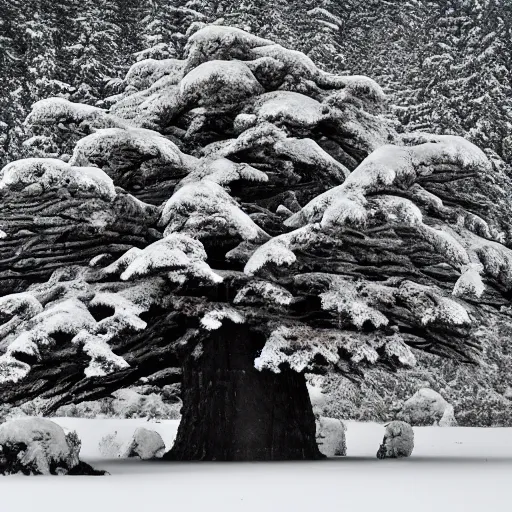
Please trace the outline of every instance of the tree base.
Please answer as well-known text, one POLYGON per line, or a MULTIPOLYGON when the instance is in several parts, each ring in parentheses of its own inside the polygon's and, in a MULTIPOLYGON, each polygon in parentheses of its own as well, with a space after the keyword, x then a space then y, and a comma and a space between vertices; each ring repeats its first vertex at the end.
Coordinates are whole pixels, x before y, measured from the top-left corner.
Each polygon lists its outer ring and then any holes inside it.
POLYGON ((224 326, 203 343, 202 354, 196 358, 192 354, 185 363, 182 388, 183 396, 182 418, 173 448, 163 457, 168 460, 241 461, 285 460, 312 460, 324 458, 317 448, 315 421, 304 376, 290 370, 277 374, 266 371, 260 372, 254 368, 254 359, 263 346, 265 339, 253 333, 245 326, 225 321, 224 326))

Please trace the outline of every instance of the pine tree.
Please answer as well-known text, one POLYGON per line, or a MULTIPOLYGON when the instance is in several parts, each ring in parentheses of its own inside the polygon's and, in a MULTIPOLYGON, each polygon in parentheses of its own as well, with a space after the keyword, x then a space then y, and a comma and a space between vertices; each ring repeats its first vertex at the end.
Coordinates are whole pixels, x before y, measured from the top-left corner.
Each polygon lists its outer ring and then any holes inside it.
MULTIPOLYGON (((409 68, 405 77, 406 89, 393 98, 398 104, 397 114, 410 130, 428 130, 438 133, 451 133, 466 136, 483 147, 491 149, 504 157, 503 141, 509 130, 512 94, 510 87, 510 68, 506 60, 507 32, 503 4, 498 1, 455 0, 448 2, 423 2, 423 37, 419 36, 415 55, 416 62, 409 68)), ((420 26, 415 29, 420 33, 420 26)))
POLYGON ((144 20, 144 33, 143 38, 144 50, 137 53, 137 58, 140 60, 147 58, 163 59, 168 58, 176 58, 182 55, 187 38, 185 34, 187 28, 196 22, 202 22, 207 20, 206 16, 199 11, 189 7, 189 2, 177 0, 150 0, 150 11, 144 20))
MULTIPOLYGON (((510 72, 512 68, 510 47, 512 19, 511 3, 503 0, 466 0, 362 1, 332 2, 325 0, 298 2, 292 0, 237 2, 200 0, 168 2, 48 0, 0 0, 2 14, 0 36, 0 158, 2 165, 19 158, 41 156, 69 159, 78 140, 95 130, 108 128, 111 138, 123 133, 124 156, 110 160, 88 140, 79 144, 80 160, 105 169, 116 183, 144 201, 158 205, 171 196, 178 181, 191 172, 189 157, 177 156, 160 137, 140 142, 141 133, 125 135, 123 114, 134 115, 137 126, 159 130, 187 153, 200 157, 228 137, 234 138, 253 116, 241 117, 232 127, 229 108, 195 110, 169 126, 160 127, 159 116, 173 115, 178 89, 165 89, 178 70, 165 62, 152 74, 154 62, 144 61, 139 66, 150 73, 133 88, 133 81, 120 79, 136 58, 183 58, 187 38, 206 22, 239 27, 256 35, 304 52, 326 71, 368 75, 379 80, 403 125, 395 125, 401 131, 425 131, 463 135, 484 149, 497 168, 488 176, 490 190, 483 185, 462 190, 476 217, 466 221, 486 237, 507 242, 508 225, 491 214, 495 223, 490 231, 480 218, 489 219, 476 206, 494 195, 493 183, 508 191, 505 172, 512 159, 510 72), (104 107, 114 104, 113 115, 60 102, 60 117, 48 123, 22 124, 33 102, 54 95, 104 107), (113 76, 111 94, 121 93, 102 103, 105 81, 113 76), (162 74, 170 78, 149 92, 148 87, 162 74), (176 174, 172 179, 163 179, 170 166, 176 174), (184 167, 176 166, 176 158, 188 161, 184 167), (157 154, 159 165, 148 164, 157 154), (134 110, 132 103, 145 106, 134 110)), ((340 168, 320 153, 297 160, 297 147, 270 132, 274 146, 249 147, 233 157, 237 164, 248 161, 255 169, 216 169, 222 175, 251 176, 255 196, 266 195, 260 172, 290 174, 277 188, 284 198, 276 215, 285 216, 326 190, 326 184, 311 183, 311 197, 301 195, 289 184, 314 164, 330 185, 340 168), (278 151, 278 158, 268 159, 268 152, 278 151)), ((356 143, 333 137, 339 128, 329 128, 327 136, 283 123, 291 135, 313 137, 312 141, 352 171, 376 146, 368 147, 355 133, 356 143)), ((262 205, 246 197, 240 204, 270 236, 280 234, 279 220, 261 211, 262 205)), ((262 294, 287 301, 288 283, 250 285, 240 297, 262 294)), ((451 203, 455 192, 444 190, 443 184, 431 185, 428 191, 451 203)), ((221 268, 226 268, 220 249, 207 246, 208 258, 221 268)), ((127 231, 140 248, 155 240, 140 237, 140 226, 127 231)), ((268 79, 259 66, 250 72, 267 84, 280 79, 279 72, 268 79)), ((297 79, 292 71, 298 60, 291 59, 281 72, 288 73, 287 87, 297 79)), ((352 221, 365 210, 356 200, 346 214, 352 221)), ((466 290, 472 271, 466 271, 454 291, 466 290)), ((278 243, 274 250, 286 260, 293 257, 278 243)), ((341 322, 355 313, 341 308, 337 313, 341 322)), ((491 380, 482 379, 481 396, 492 388, 491 380)), ((496 276, 506 267, 495 254, 496 276)), ((94 211, 94 218, 100 226, 107 214, 94 211)), ((315 79, 308 84, 298 81, 309 96, 315 79)), ((383 389, 387 373, 383 372, 375 385, 383 389)), ((84 253, 91 257, 95 250, 84 241, 84 253)), ((231 186, 237 199, 244 198, 236 183, 231 186)), ((383 111, 380 102, 366 107, 383 111)), ((353 89, 369 87, 353 81, 353 89)), ((304 73, 309 73, 307 61, 302 62, 304 73)), ((366 124, 362 133, 376 129, 366 124)), ((462 390, 471 377, 457 385, 462 390)), ((61 235, 66 245, 71 234, 61 235)), ((251 250, 251 244, 238 250, 242 252, 251 250)), ((508 218, 499 205, 494 209, 508 218)), ((122 204, 131 212, 133 203, 122 204)), ((435 378, 443 379, 436 366, 435 378)), ((444 371, 456 371, 447 363, 444 371)), ((438 236, 427 229, 423 235, 438 236)), ((377 132, 381 144, 386 137, 377 132)), ((321 127, 332 126, 324 119, 321 127)), ((227 211, 231 202, 225 196, 227 211)))
POLYGON ((113 57, 113 64, 115 68, 122 75, 128 68, 133 63, 135 54, 144 48, 143 37, 143 21, 149 13, 150 7, 149 0, 111 0, 105 2, 105 18, 112 21, 118 28, 118 33, 117 45, 118 51, 113 57))
POLYGON ((504 157, 503 141, 508 135, 512 127, 512 89, 510 81, 510 69, 507 69, 504 56, 507 52, 507 37, 504 20, 501 16, 502 2, 491 0, 484 5, 471 5, 472 18, 471 28, 467 31, 461 44, 463 48, 463 60, 460 65, 454 66, 453 72, 459 76, 461 106, 460 119, 461 131, 467 135, 469 139, 483 147, 491 149, 504 157))
POLYGON ((91 1, 85 3, 83 14, 73 20, 74 24, 73 31, 76 35, 76 40, 66 48, 71 57, 68 74, 74 77, 74 85, 76 90, 71 97, 76 101, 94 104, 100 97, 104 96, 103 91, 105 85, 116 73, 116 68, 112 69, 113 57, 118 54, 119 27, 114 24, 112 20, 108 20, 108 0, 102 1, 91 1))
POLYGON ((5 164, 9 157, 9 153, 15 139, 14 132, 21 122, 21 117, 18 112, 23 100, 16 97, 15 90, 20 91, 23 75, 21 51, 18 46, 19 42, 16 36, 16 9, 20 6, 10 0, 0 0, 0 9, 2 15, 0 22, 0 164, 5 164))
POLYGON ((512 327, 505 305, 512 286, 512 252, 505 245, 511 238, 500 231, 510 216, 510 178, 494 174, 484 152, 460 137, 397 133, 381 114, 385 95, 372 79, 325 73, 304 55, 238 29, 211 24, 190 35, 184 61, 164 62, 166 75, 148 73, 139 89, 128 86, 108 111, 56 98, 35 105, 29 123, 78 132, 71 160, 34 159, 14 161, 0 171, 0 195, 10 207, 0 211, 0 277, 5 295, 0 298, 0 400, 17 404, 39 395, 50 412, 63 404, 104 396, 145 376, 164 375, 173 383, 180 375, 183 388, 183 414, 175 444, 167 458, 183 460, 319 459, 314 419, 304 373, 338 372, 355 380, 378 367, 390 371, 416 365, 415 349, 468 363, 477 361, 487 341, 498 335, 497 325, 512 327))
POLYGON ((27 88, 31 99, 36 100, 45 97, 69 93, 68 84, 63 83, 57 79, 57 53, 55 43, 53 38, 52 17, 49 13, 37 9, 30 20, 27 20, 23 27, 26 35, 25 43, 24 56, 25 65, 27 70, 27 88))
POLYGON ((74 88, 66 81, 67 76, 64 70, 68 70, 69 63, 62 56, 60 44, 65 41, 69 26, 59 13, 71 11, 74 0, 59 0, 52 2, 45 0, 31 0, 21 3, 10 0, 4 0, 5 4, 2 8, 3 18, 2 22, 7 41, 5 46, 7 58, 2 64, 6 67, 6 72, 1 75, 9 78, 1 89, 3 94, 0 99, 5 105, 2 116, 7 127, 7 133, 3 139, 4 147, 3 162, 31 153, 32 149, 23 145, 24 141, 30 136, 23 127, 23 121, 32 104, 43 97, 58 96, 68 97, 74 88))

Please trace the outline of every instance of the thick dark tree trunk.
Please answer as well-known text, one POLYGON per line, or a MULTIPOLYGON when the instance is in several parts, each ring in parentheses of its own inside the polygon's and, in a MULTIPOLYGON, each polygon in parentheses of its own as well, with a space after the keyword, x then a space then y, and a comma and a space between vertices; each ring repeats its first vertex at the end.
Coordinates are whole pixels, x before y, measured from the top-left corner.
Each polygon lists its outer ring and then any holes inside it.
POLYGON ((267 371, 259 372, 254 367, 254 360, 264 343, 263 338, 254 334, 244 325, 238 325, 225 321, 222 328, 213 332, 211 338, 203 343, 201 356, 190 356, 185 363, 182 385, 183 408, 182 418, 174 446, 165 458, 175 460, 219 460, 230 461, 253 460, 298 460, 323 458, 317 447, 315 436, 315 422, 304 376, 290 370, 277 374, 267 371))

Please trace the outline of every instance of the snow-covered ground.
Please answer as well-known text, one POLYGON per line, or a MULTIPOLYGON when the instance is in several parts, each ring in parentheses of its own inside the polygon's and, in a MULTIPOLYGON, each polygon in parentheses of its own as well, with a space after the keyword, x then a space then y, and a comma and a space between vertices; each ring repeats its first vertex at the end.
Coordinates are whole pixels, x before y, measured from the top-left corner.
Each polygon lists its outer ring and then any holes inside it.
POLYGON ((172 443, 177 427, 177 421, 148 422, 144 420, 86 419, 63 418, 56 421, 65 428, 76 429, 82 440, 82 458, 96 467, 109 471, 112 475, 103 477, 29 477, 15 476, 0 478, 0 512, 50 511, 97 512, 109 511, 117 512, 161 510, 278 511, 343 510, 349 512, 412 511, 416 512, 451 511, 487 511, 498 512, 510 510, 510 483, 512 476, 512 429, 442 428, 437 427, 415 428, 415 449, 411 458, 400 460, 378 460, 375 456, 385 428, 378 424, 347 422, 348 457, 322 461, 287 463, 171 463, 159 461, 121 460, 102 459, 98 447, 101 438, 117 430, 119 440, 127 440, 138 426, 142 426, 159 431, 168 447, 172 443))

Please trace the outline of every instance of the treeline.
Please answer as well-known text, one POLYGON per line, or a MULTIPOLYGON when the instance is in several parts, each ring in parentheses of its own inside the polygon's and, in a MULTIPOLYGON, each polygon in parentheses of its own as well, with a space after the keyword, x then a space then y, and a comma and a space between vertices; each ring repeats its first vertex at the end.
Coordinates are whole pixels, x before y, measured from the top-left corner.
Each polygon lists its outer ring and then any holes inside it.
POLYGON ((512 87, 512 2, 508 0, 360 0, 234 0, 0 0, 0 164, 30 154, 32 149, 21 144, 27 137, 22 124, 31 104, 41 98, 58 95, 76 101, 102 105, 102 98, 115 92, 115 78, 121 78, 133 61, 145 58, 170 58, 182 56, 188 27, 192 24, 213 22, 237 26, 304 52, 327 70, 367 75, 379 81, 389 95, 392 112, 406 129, 463 135, 486 150, 497 163, 512 163, 512 87))

